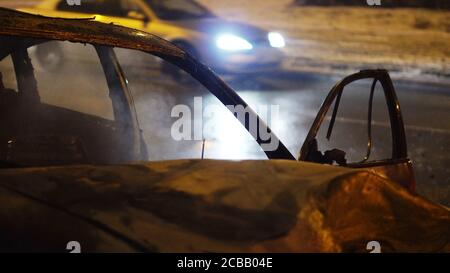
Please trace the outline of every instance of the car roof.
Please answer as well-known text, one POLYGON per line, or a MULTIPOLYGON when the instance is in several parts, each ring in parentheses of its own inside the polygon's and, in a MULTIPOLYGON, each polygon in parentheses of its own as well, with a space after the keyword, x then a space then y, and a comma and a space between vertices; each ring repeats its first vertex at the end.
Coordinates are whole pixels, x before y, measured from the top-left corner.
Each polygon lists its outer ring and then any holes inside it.
POLYGON ((107 24, 96 21, 93 19, 78 19, 54 18, 26 13, 5 8, 0 8, 0 35, 18 36, 35 38, 40 39, 59 40, 83 43, 90 43, 100 45, 126 48, 145 51, 158 56, 165 56, 171 58, 178 58, 185 59, 187 54, 183 50, 163 39, 157 36, 141 31, 112 24, 107 24))

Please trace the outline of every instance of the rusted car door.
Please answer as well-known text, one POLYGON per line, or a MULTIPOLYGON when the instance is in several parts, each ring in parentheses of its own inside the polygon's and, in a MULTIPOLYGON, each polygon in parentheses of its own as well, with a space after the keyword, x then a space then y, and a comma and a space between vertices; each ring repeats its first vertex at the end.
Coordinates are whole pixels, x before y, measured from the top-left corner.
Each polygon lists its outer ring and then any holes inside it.
POLYGON ((406 188, 411 192, 415 192, 415 180, 411 161, 408 157, 404 125, 399 102, 391 78, 386 70, 364 70, 345 78, 334 86, 326 98, 317 115, 302 147, 299 160, 320 163, 335 164, 351 168, 366 169, 397 182, 406 188), (334 104, 334 108, 332 111, 326 138, 329 140, 335 126, 336 118, 343 93, 347 86, 355 82, 364 80, 371 81, 369 100, 369 105, 367 108, 367 128, 368 138, 366 155, 358 162, 347 163, 345 157, 347 152, 337 149, 329 150, 323 153, 319 151, 319 144, 317 138, 318 133, 330 109, 334 104), (373 99, 377 83, 381 85, 388 112, 390 132, 392 139, 392 155, 388 158, 375 160, 371 160, 371 155, 373 143, 372 134, 372 125, 373 99))

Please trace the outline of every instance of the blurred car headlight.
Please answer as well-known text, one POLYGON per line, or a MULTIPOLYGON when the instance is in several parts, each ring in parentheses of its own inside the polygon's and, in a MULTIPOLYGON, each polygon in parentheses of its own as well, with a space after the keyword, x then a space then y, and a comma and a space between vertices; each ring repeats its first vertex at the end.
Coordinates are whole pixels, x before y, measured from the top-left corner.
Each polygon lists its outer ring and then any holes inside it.
POLYGON ((271 32, 268 34, 268 38, 271 46, 275 48, 280 48, 285 47, 286 44, 285 41, 284 37, 279 33, 275 32, 271 32))
POLYGON ((245 39, 235 35, 229 34, 225 34, 219 36, 216 41, 216 44, 218 48, 223 50, 230 51, 234 51, 249 50, 253 49, 253 45, 245 39))

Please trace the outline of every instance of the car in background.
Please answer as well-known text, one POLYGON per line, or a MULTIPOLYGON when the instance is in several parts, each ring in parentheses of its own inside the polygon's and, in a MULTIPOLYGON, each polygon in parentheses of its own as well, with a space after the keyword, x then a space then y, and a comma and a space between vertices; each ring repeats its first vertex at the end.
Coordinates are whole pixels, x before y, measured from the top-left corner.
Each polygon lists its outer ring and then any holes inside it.
MULTIPOLYGON (((82 0, 79 5, 69 5, 66 0, 45 0, 34 8, 20 9, 25 12, 55 17, 74 18, 90 18, 95 17, 97 21, 116 24, 140 30, 157 35, 179 46, 201 61, 213 68, 217 72, 230 74, 278 70, 283 60, 283 52, 279 49, 285 47, 285 40, 281 33, 264 30, 248 24, 229 21, 215 15, 209 10, 193 0, 82 0)), ((59 49, 49 50, 43 49, 41 53, 41 60, 52 60, 48 67, 57 67, 58 62, 62 60, 58 55, 59 49)))

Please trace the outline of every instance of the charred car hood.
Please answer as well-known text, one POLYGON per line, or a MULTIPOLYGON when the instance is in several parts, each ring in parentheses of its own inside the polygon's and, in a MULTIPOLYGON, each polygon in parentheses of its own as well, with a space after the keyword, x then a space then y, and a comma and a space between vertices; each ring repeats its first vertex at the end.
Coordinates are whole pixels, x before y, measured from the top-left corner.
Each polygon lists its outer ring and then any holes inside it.
POLYGON ((413 196, 401 187, 388 180, 364 170, 357 171, 344 168, 289 161, 239 161, 181 160, 121 166, 81 166, 0 170, 0 251, 64 251, 68 241, 80 241, 82 252, 101 251, 215 252, 346 252, 351 251, 366 252, 366 243, 375 239, 381 243, 382 251, 450 251, 450 212, 448 208, 433 204, 417 196, 413 196))
POLYGON ((214 36, 219 35, 223 33, 229 33, 237 35, 252 41, 258 40, 267 39, 267 34, 268 32, 262 29, 248 24, 230 21, 222 19, 217 17, 212 18, 188 20, 170 21, 170 23, 176 26, 198 31, 204 33, 214 36))

